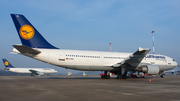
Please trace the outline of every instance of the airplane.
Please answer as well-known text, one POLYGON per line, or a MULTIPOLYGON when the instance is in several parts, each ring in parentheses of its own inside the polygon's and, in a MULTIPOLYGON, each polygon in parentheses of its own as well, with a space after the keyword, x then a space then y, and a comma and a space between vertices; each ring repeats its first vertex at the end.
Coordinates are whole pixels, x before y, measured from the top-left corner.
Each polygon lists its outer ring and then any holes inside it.
POLYGON ((165 71, 165 73, 171 74, 175 74, 179 75, 180 74, 180 70, 171 70, 169 71, 165 71))
POLYGON ((76 50, 67 50, 58 48, 50 44, 24 16, 20 14, 11 14, 13 21, 21 41, 22 45, 17 44, 12 46, 14 47, 12 51, 19 54, 24 55, 43 62, 50 64, 68 69, 71 69, 85 71, 104 71, 104 75, 101 76, 102 79, 109 79, 111 75, 107 75, 108 70, 116 75, 117 75, 117 79, 127 79, 126 75, 128 71, 137 71, 142 72, 146 74, 152 74, 152 75, 160 73, 160 77, 164 79, 165 75, 164 71, 171 69, 177 66, 177 62, 173 59, 169 57, 164 55, 154 54, 148 54, 150 50, 151 49, 145 49, 140 47, 137 51, 133 53, 115 52, 92 51, 76 50))
POLYGON ((13 72, 17 73, 30 74, 31 76, 38 75, 40 76, 46 74, 52 74, 58 72, 56 70, 49 68, 16 68, 10 64, 11 63, 6 60, 6 59, 2 59, 5 66, 5 68, 3 68, 3 69, 13 72))
POLYGON ((169 70, 164 72, 167 73, 170 74, 168 73, 173 74, 180 75, 180 66, 178 64, 178 69, 174 70, 169 70))

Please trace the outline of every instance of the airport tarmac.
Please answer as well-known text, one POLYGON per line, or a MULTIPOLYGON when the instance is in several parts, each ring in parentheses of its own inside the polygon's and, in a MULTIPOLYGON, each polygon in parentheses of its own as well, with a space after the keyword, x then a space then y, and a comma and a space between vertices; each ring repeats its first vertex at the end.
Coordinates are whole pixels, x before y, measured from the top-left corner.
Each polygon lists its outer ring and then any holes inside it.
POLYGON ((131 78, 118 80, 115 76, 110 79, 101 79, 100 76, 88 76, 84 77, 80 76, 0 76, 0 101, 180 101, 180 76, 167 76, 164 78, 157 77, 135 78, 131 78), (148 80, 151 79, 151 82, 148 80))

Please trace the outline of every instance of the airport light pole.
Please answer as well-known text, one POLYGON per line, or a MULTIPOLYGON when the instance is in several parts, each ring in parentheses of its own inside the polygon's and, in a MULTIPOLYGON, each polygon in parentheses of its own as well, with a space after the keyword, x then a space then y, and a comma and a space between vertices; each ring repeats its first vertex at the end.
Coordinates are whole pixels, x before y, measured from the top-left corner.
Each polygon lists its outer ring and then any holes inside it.
POLYGON ((110 53, 111 51, 111 42, 110 44, 110 53))
POLYGON ((154 49, 154 31, 150 32, 153 34, 153 54, 155 54, 154 49))

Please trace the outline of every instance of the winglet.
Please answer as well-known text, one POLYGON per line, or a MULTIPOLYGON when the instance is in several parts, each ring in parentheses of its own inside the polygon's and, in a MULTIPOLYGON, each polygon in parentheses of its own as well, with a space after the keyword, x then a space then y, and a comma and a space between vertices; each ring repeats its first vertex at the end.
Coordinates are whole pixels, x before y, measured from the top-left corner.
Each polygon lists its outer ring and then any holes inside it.
POLYGON ((139 48, 133 55, 144 55, 144 56, 152 49, 144 49, 140 47, 139 48))
POLYGON ((140 47, 139 46, 139 51, 143 51, 144 49, 140 47))

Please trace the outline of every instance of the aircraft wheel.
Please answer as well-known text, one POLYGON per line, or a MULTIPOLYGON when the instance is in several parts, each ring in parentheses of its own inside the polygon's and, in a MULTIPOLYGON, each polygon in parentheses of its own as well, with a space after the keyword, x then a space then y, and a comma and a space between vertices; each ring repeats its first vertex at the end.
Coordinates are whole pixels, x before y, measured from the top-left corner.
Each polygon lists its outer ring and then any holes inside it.
POLYGON ((101 79, 104 79, 104 75, 101 75, 101 79))
POLYGON ((107 79, 110 79, 110 77, 111 76, 107 75, 107 79))
POLYGON ((101 79, 110 79, 110 76, 108 75, 103 75, 102 74, 101 79))
POLYGON ((127 76, 125 75, 119 75, 118 74, 117 79, 127 79, 127 76))
POLYGON ((164 74, 159 77, 163 78, 165 77, 165 76, 164 74))
POLYGON ((125 75, 123 75, 122 79, 127 79, 127 76, 125 75))
POLYGON ((117 78, 118 79, 122 79, 122 75, 118 75, 117 78))

